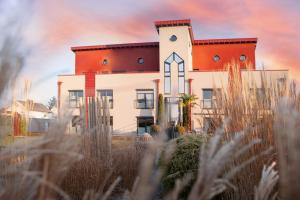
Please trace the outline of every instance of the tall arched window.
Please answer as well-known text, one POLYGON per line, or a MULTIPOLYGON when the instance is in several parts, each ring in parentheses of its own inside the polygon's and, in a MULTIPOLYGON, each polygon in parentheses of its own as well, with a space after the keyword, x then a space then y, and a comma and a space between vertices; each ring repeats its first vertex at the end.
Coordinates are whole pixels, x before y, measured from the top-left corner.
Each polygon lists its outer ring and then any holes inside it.
POLYGON ((172 93, 171 92, 171 64, 175 61, 178 65, 178 93, 185 93, 185 72, 184 61, 179 55, 174 52, 165 60, 164 65, 164 90, 166 94, 172 93))

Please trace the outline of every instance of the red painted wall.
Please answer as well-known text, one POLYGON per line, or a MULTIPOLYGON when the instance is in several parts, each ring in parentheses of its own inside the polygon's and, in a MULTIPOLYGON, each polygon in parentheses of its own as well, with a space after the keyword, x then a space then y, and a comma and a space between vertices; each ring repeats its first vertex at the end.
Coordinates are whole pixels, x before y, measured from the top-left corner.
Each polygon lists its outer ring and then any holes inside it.
POLYGON ((208 45, 193 45, 193 67, 194 71, 195 69, 207 71, 212 70, 223 70, 225 64, 232 61, 232 59, 239 62, 241 67, 241 68, 245 68, 245 63, 249 62, 253 63, 252 64, 253 69, 255 69, 255 52, 256 44, 210 44, 208 45), (245 62, 240 62, 239 58, 242 54, 246 55, 247 58, 245 62), (214 61, 213 58, 215 55, 219 55, 221 59, 217 62, 214 61))
POLYGON ((109 49, 99 50, 77 51, 75 53, 75 74, 81 74, 87 72, 99 72, 126 71, 159 71, 159 51, 158 47, 140 47, 136 48, 129 48, 109 49), (138 64, 137 61, 139 57, 144 58, 144 64, 138 64), (109 60, 107 65, 103 65, 102 62, 105 59, 109 60))

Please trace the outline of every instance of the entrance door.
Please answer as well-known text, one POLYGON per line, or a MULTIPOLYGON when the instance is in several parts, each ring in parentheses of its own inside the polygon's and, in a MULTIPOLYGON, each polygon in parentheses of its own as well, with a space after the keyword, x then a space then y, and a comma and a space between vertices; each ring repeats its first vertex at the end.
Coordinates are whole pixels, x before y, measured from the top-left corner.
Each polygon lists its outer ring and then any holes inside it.
POLYGON ((167 120, 168 123, 176 124, 180 122, 181 122, 181 118, 182 112, 180 108, 180 98, 176 97, 166 97, 165 100, 165 104, 167 120))
POLYGON ((145 133, 149 133, 150 135, 151 131, 151 127, 154 123, 154 117, 150 116, 152 117, 137 117, 137 134, 139 135, 143 135, 145 133))

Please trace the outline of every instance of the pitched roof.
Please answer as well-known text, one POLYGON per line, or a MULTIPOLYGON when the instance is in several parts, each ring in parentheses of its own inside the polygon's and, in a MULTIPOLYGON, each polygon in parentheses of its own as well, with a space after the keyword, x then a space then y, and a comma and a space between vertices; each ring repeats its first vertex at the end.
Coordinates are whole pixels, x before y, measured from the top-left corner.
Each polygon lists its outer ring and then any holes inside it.
MULTIPOLYGON (((44 104, 33 102, 32 100, 28 100, 27 103, 28 103, 28 107, 30 111, 43 112, 49 113, 51 112, 44 104)), ((25 107, 26 105, 26 101, 20 101, 20 100, 16 102, 20 103, 20 104, 25 107)))

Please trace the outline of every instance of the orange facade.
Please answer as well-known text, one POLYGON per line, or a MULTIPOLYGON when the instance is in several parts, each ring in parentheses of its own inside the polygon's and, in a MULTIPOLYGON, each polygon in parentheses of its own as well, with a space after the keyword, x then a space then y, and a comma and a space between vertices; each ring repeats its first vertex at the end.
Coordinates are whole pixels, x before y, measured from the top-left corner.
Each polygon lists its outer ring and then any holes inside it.
MULTIPOLYGON (((75 74, 98 73, 103 73, 148 72, 159 71, 159 42, 146 42, 144 43, 116 44, 110 45, 84 46, 70 48, 75 54, 75 74), (138 61, 142 58, 142 62, 138 61)), ((193 34, 191 23, 191 20, 188 19, 184 20, 158 21, 154 23, 159 35, 159 27, 188 26, 191 40, 193 45, 192 51, 193 63, 193 70, 204 71, 211 71, 224 70, 227 64, 233 61, 238 62, 242 69, 247 67, 250 68, 255 69, 255 51, 257 40, 257 38, 246 38, 224 39, 200 40, 195 40, 193 34)))
POLYGON ((91 50, 89 48, 82 50, 73 50, 75 53, 75 70, 76 74, 81 74, 89 72, 100 73, 111 73, 134 72, 155 71, 159 71, 159 52, 158 43, 155 45, 147 45, 135 47, 127 46, 122 48, 109 46, 104 48, 95 48, 91 50), (139 57, 143 59, 144 63, 140 64, 138 61, 139 57))
MULTIPOLYGON (((94 46, 88 47, 75 47, 71 49, 75 52, 75 74, 83 74, 91 72, 94 73, 114 73, 137 72, 144 72, 159 71, 159 44, 156 42, 152 43, 140 43, 121 45, 94 46), (143 59, 143 63, 138 62, 139 57, 143 59)), ((224 70, 227 63, 234 61, 239 63, 242 69, 248 67, 255 69, 255 60, 256 38, 246 39, 233 39, 211 40, 194 40, 192 52, 193 60, 193 70, 204 71, 213 71, 224 70), (246 60, 242 61, 239 58, 244 55, 246 60), (215 55, 219 57, 218 61, 214 60, 215 55)))
POLYGON ((239 63, 241 68, 249 67, 255 70, 255 53, 256 43, 246 43, 244 44, 235 43, 231 44, 209 44, 193 45, 193 69, 201 71, 210 71, 223 70, 226 68, 226 64, 230 63, 230 62, 234 61, 239 63), (247 60, 241 62, 240 58, 243 54, 247 60), (213 58, 217 55, 221 59, 215 62, 213 58))

